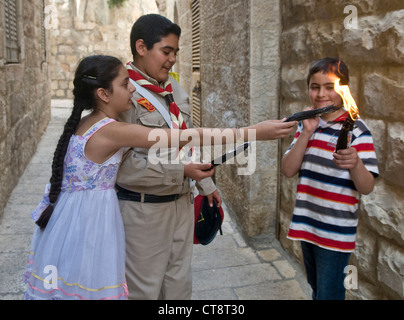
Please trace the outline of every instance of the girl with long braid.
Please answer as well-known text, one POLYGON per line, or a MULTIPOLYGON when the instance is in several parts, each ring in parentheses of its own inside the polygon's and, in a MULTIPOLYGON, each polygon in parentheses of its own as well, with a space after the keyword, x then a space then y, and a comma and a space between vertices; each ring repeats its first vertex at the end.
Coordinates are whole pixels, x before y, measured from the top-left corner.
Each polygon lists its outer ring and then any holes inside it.
MULTIPOLYGON (((117 197, 114 188, 117 172, 125 147, 136 147, 149 148, 157 143, 148 137, 153 129, 134 124, 130 124, 116 121, 120 113, 130 108, 132 95, 135 89, 130 83, 127 71, 120 60, 114 57, 97 55, 84 58, 77 67, 74 82, 74 105, 71 115, 67 121, 55 151, 52 166, 52 175, 46 189, 44 198, 31 215, 38 226, 33 235, 25 276, 27 287, 23 299, 127 299, 127 289, 125 275, 125 247, 124 230, 117 197), (82 117, 83 110, 91 110, 89 114, 82 117)), ((256 140, 267 140, 280 138, 287 135, 296 123, 267 120, 256 125, 240 129, 241 135, 247 138, 247 130, 256 129, 256 140)), ((178 137, 185 135, 184 141, 171 141, 170 130, 166 129, 169 146, 181 147, 190 142, 196 145, 206 141, 203 137, 204 129, 180 130, 178 137)), ((211 164, 200 164, 201 168, 207 169, 211 176, 214 170, 209 170, 211 164)), ((233 129, 235 142, 238 130, 233 129)), ((217 140, 212 135, 211 143, 217 140)), ((230 142, 223 138, 221 143, 230 142)))

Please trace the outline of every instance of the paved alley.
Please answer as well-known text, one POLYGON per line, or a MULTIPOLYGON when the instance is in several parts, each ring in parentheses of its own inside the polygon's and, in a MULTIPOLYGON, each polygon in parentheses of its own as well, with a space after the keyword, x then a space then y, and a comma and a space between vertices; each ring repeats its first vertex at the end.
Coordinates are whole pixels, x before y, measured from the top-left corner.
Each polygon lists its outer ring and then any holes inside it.
MULTIPOLYGON (((304 276, 302 267, 286 252, 282 248, 276 240, 270 241, 256 249, 249 247, 241 236, 236 225, 229 215, 224 204, 225 214, 225 220, 223 226, 223 236, 218 235, 212 243, 207 246, 198 245, 194 246, 193 261, 193 300, 305 300, 310 298, 310 292, 304 276)), ((42 198, 45 185, 49 180, 51 172, 51 164, 54 150, 70 110, 63 105, 54 101, 52 108, 52 118, 35 154, 9 199, 0 222, 0 300, 20 300, 25 290, 25 285, 22 281, 28 251, 35 225, 31 218, 30 214, 42 198)))

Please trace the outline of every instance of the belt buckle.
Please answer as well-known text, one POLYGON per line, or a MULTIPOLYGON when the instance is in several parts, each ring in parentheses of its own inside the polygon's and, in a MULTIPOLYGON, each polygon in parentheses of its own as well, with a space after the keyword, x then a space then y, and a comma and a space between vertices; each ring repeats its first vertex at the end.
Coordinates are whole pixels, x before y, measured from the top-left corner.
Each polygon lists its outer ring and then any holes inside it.
POLYGON ((194 204, 194 196, 193 192, 190 192, 190 200, 191 204, 194 204))

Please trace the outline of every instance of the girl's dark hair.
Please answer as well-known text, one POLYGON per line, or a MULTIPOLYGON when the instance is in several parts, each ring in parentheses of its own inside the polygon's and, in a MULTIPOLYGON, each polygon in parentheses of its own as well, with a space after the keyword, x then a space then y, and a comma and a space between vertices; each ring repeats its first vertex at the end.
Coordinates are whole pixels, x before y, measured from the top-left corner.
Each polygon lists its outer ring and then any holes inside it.
POLYGON ((62 187, 64 160, 71 136, 74 134, 81 119, 82 111, 96 109, 97 105, 96 96, 96 90, 99 88, 107 89, 112 91, 112 82, 117 76, 119 72, 119 68, 123 65, 121 61, 115 57, 99 55, 95 55, 84 58, 79 64, 75 73, 73 94, 74 96, 74 103, 72 112, 65 125, 64 130, 58 142, 54 155, 52 165, 52 174, 50 180, 51 185, 49 195, 49 200, 50 204, 43 212, 36 223, 42 230, 45 228, 52 214, 62 187))
POLYGON ((312 62, 307 79, 307 85, 309 85, 312 76, 316 73, 321 72, 326 74, 331 73, 337 76, 340 80, 340 85, 349 85, 349 73, 347 65, 341 60, 337 58, 331 58, 328 57, 312 62))
POLYGON ((152 49, 155 43, 160 42, 162 38, 167 36, 170 34, 176 34, 180 39, 181 33, 181 28, 176 24, 172 22, 165 17, 157 14, 148 14, 140 17, 134 24, 131 31, 130 40, 131 49, 133 57, 135 57, 137 53, 136 48, 136 41, 140 39, 144 41, 146 45, 148 50, 152 49))

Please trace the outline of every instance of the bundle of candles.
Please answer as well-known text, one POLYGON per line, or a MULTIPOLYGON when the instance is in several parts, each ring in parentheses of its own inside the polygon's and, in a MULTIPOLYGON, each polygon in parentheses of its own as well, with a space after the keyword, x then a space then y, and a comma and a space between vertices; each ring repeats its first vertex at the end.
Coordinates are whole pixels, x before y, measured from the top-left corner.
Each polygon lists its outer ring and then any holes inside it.
POLYGON ((339 85, 340 79, 337 78, 334 83, 334 90, 342 97, 344 107, 348 110, 348 115, 343 123, 337 143, 335 151, 336 152, 341 149, 348 149, 348 140, 349 132, 353 130, 354 122, 360 117, 358 108, 352 96, 348 85, 339 85))
POLYGON ((340 108, 334 105, 330 105, 325 107, 317 109, 308 110, 300 112, 295 113, 290 116, 284 120, 285 122, 296 121, 301 121, 307 119, 321 116, 325 114, 333 112, 339 109, 340 108))
MULTIPOLYGON (((343 105, 348 111, 348 115, 342 125, 339 136, 337 142, 335 152, 341 149, 348 149, 348 142, 349 132, 353 130, 354 123, 359 117, 359 112, 355 102, 352 96, 348 85, 339 85, 340 78, 337 78, 334 82, 334 89, 341 97, 343 101, 343 105)), ((286 119, 285 118, 285 122, 294 121, 301 121, 307 119, 317 117, 329 113, 334 112, 340 108, 334 105, 330 105, 323 108, 316 109, 299 112, 293 114, 286 119)))

